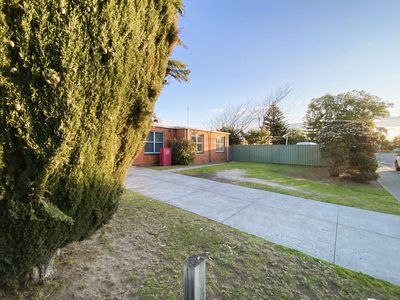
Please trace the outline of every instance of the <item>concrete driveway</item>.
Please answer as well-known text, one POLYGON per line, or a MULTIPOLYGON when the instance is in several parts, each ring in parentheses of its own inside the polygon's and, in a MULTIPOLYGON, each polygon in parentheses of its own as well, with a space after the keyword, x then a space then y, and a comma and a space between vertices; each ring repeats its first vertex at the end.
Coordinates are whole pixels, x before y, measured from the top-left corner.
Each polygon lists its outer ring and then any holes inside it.
POLYGON ((303 252, 314 257, 394 283, 400 285, 400 216, 385 214, 309 200, 291 196, 202 179, 163 171, 132 167, 129 171, 125 184, 128 189, 238 229, 265 239, 303 252))

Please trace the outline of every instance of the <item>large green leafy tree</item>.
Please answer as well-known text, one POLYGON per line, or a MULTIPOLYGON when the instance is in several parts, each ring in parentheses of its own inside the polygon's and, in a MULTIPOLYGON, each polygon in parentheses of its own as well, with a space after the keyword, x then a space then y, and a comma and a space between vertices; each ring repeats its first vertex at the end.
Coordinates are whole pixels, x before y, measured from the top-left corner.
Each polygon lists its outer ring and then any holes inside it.
POLYGON ((392 144, 387 138, 385 134, 379 131, 375 132, 374 131, 374 135, 378 146, 378 150, 380 150, 387 151, 392 149, 392 144))
POLYGON ((374 127, 374 119, 388 117, 389 113, 388 108, 392 105, 377 96, 372 95, 363 91, 353 91, 337 95, 333 95, 327 94, 321 97, 313 99, 309 105, 306 116, 305 125, 307 129, 308 135, 311 140, 316 141, 322 128, 329 122, 342 120, 349 121, 362 121, 367 126, 374 127))
POLYGON ((373 180, 377 178, 376 170, 378 166, 375 156, 378 146, 376 136, 372 129, 362 122, 354 121, 333 121, 327 124, 321 131, 319 137, 319 141, 321 145, 322 154, 329 163, 329 172, 331 176, 336 177, 342 174, 346 174, 356 181, 364 182, 369 180, 373 180))
POLYGON ((399 135, 395 137, 394 138, 391 144, 392 148, 397 149, 399 149, 400 147, 400 135, 399 135))
POLYGON ((281 144, 285 141, 283 137, 287 132, 288 128, 283 113, 276 102, 270 104, 264 116, 263 120, 263 124, 262 128, 269 131, 272 138, 272 144, 281 144))
POLYGON ((173 46, 179 42, 177 25, 178 13, 181 9, 180 0, 29 0, 1 0, 0 21, 0 47, 1 141, 3 148, 3 166, 1 170, 0 227, 0 282, 26 278, 32 268, 46 263, 54 251, 70 242, 83 239, 92 233, 111 218, 117 207, 127 169, 140 148, 150 124, 155 102, 162 88, 168 69, 171 75, 183 79, 188 73, 178 71, 185 66, 175 61, 168 63, 173 46))

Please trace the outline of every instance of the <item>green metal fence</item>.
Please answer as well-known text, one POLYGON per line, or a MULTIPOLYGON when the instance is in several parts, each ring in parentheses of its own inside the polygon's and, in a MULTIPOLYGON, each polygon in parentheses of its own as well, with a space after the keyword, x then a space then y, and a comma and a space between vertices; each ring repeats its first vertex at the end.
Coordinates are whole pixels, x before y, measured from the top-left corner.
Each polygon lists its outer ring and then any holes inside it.
POLYGON ((322 166, 327 166, 326 162, 322 157, 319 145, 232 145, 230 148, 230 160, 234 161, 249 162, 275 163, 299 165, 322 166))

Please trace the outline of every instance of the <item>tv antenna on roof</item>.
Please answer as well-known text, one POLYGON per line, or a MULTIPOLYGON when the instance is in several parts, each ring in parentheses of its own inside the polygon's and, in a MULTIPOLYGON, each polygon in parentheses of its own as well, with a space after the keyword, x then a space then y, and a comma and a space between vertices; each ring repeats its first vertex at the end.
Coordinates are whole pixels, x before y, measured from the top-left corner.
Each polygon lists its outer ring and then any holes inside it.
POLYGON ((189 127, 189 106, 187 106, 187 127, 189 127))

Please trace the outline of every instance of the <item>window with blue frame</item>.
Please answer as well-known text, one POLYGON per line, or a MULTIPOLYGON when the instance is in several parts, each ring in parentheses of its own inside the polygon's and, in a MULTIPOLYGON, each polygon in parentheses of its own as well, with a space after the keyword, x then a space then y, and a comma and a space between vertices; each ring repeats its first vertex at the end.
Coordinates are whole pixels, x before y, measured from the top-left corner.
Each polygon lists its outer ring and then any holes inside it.
POLYGON ((148 135, 145 142, 144 149, 144 153, 147 154, 158 154, 160 153, 160 149, 163 147, 164 143, 164 133, 162 132, 151 131, 148 135))

